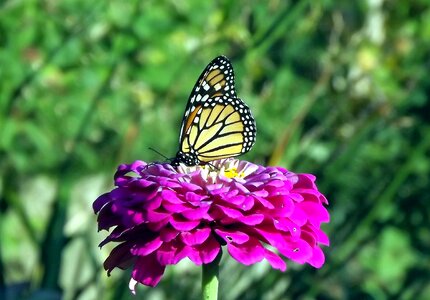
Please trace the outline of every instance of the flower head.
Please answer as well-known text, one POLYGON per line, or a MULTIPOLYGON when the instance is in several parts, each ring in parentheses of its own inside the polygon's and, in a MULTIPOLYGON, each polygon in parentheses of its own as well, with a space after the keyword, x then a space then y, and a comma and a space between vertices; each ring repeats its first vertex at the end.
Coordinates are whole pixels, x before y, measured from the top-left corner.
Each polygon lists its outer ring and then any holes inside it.
POLYGON ((234 159, 213 161, 211 166, 186 167, 181 164, 176 170, 170 164, 147 164, 141 161, 137 161, 129 165, 120 165, 115 175, 115 189, 99 197, 93 204, 94 211, 98 214, 99 230, 116 227, 100 245, 110 242, 119 242, 104 263, 104 267, 109 273, 116 267, 122 268, 133 267, 130 287, 133 291, 137 282, 151 286, 157 285, 161 278, 167 265, 175 264, 186 257, 198 265, 210 263, 215 259, 221 250, 221 246, 225 245, 229 254, 240 263, 250 265, 265 259, 276 269, 286 271, 286 265, 281 256, 301 264, 306 263, 318 268, 324 264, 324 255, 319 245, 329 245, 329 239, 320 228, 321 222, 329 222, 329 215, 324 205, 328 203, 326 199, 317 189, 314 176, 309 174, 296 174, 279 167, 265 167, 234 159))

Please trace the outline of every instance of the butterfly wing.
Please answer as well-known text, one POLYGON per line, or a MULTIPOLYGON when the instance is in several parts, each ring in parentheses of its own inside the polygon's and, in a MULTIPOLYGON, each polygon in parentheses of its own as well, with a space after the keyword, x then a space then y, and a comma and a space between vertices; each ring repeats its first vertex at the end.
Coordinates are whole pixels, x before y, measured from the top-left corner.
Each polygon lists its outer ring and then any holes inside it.
POLYGON ((232 66, 229 60, 224 56, 219 56, 212 61, 204 70, 197 81, 189 98, 182 123, 180 135, 180 151, 186 154, 195 155, 199 161, 206 162, 223 158, 237 156, 250 150, 255 142, 256 130, 255 121, 251 113, 249 108, 241 99, 237 98, 234 85, 234 75, 232 66))

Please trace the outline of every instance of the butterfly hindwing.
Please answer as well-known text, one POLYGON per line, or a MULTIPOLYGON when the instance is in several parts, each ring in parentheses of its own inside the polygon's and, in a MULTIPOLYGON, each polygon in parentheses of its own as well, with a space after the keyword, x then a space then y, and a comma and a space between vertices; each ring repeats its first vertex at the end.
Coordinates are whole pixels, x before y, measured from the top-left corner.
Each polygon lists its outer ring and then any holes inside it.
POLYGON ((255 141, 256 129, 255 122, 249 108, 241 99, 237 98, 234 85, 234 75, 232 65, 226 57, 220 55, 210 63, 201 74, 194 87, 186 107, 180 133, 180 149, 174 161, 176 164, 182 162, 188 165, 194 165, 203 162, 209 162, 213 160, 241 155, 250 150, 255 141))

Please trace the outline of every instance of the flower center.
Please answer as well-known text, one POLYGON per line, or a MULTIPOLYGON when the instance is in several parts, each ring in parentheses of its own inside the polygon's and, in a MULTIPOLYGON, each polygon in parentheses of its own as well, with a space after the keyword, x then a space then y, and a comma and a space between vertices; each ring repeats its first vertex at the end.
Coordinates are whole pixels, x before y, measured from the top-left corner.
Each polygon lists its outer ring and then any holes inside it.
POLYGON ((227 168, 224 172, 224 175, 229 178, 239 177, 241 178, 245 177, 245 176, 244 172, 237 172, 237 168, 233 167, 228 169, 227 168))

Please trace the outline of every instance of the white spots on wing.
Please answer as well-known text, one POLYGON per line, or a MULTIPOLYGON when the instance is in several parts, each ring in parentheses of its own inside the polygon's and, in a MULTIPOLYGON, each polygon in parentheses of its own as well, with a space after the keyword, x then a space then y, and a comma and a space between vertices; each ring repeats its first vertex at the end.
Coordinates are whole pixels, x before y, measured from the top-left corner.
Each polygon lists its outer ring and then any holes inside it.
POLYGON ((218 83, 215 85, 214 86, 215 90, 218 91, 221 89, 221 85, 218 83))

